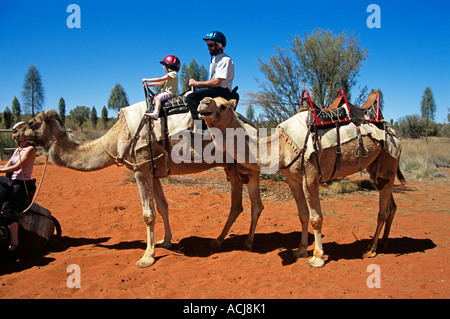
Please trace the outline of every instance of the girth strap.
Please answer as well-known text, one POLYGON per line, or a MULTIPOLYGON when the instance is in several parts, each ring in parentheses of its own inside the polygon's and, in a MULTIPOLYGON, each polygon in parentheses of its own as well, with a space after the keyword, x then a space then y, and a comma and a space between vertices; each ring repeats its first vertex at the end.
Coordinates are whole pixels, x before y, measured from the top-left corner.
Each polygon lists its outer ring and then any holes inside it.
POLYGON ((323 181, 322 180, 322 174, 319 159, 319 150, 320 152, 322 151, 322 147, 318 139, 317 129, 317 125, 314 124, 313 141, 313 146, 316 156, 316 160, 317 168, 319 176, 319 182, 323 181))
POLYGON ((362 158, 368 156, 368 151, 366 147, 364 146, 362 137, 361 133, 360 128, 359 126, 356 126, 358 140, 359 142, 359 144, 356 150, 355 156, 358 157, 359 161, 359 169, 360 173, 362 169, 362 158))
POLYGON ((166 110, 165 108, 163 109, 165 114, 164 118, 161 118, 161 125, 163 140, 163 150, 165 158, 165 164, 167 175, 170 175, 170 171, 169 156, 170 152, 169 147, 170 143, 169 141, 168 120, 168 115, 166 110))
POLYGON ((338 174, 340 171, 340 161, 341 151, 340 134, 339 123, 337 122, 335 123, 336 127, 336 138, 337 142, 336 153, 336 159, 335 164, 332 175, 331 175, 330 179, 332 179, 337 171, 338 174))

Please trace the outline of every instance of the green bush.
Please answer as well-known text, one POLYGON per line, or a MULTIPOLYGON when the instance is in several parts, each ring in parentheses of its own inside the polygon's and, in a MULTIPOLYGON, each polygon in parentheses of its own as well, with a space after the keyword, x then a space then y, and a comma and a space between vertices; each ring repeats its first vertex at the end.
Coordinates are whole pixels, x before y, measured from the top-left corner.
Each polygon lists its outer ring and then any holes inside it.
POLYGON ((1 133, 0 136, 0 149, 10 148, 14 148, 17 146, 12 137, 10 133, 1 133))

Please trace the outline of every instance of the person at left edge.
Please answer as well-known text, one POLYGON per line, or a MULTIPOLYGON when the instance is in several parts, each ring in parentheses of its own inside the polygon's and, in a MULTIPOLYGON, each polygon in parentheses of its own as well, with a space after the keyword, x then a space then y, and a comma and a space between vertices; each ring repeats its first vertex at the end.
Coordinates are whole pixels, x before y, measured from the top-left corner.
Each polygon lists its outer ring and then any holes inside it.
MULTIPOLYGON (((15 140, 17 147, 10 159, 5 166, 0 167, 0 173, 6 173, 6 176, 0 176, 0 184, 7 191, 1 204, 1 210, 8 225, 11 236, 10 245, 7 251, 14 251, 19 244, 18 231, 18 216, 22 211, 25 202, 29 202, 33 196, 36 189, 35 185, 31 178, 36 157, 36 149, 33 143, 16 137, 15 140)), ((24 122, 18 122, 13 127, 13 132, 24 122)))

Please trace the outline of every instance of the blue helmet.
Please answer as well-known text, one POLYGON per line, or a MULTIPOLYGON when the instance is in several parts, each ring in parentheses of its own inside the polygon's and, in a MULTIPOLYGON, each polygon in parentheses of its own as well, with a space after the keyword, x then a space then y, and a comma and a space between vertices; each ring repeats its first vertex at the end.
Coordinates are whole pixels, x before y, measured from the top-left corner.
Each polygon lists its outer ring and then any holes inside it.
POLYGON ((202 39, 205 41, 212 41, 216 42, 221 43, 223 47, 225 47, 227 43, 225 35, 222 32, 218 31, 212 31, 211 33, 207 34, 205 38, 202 39))

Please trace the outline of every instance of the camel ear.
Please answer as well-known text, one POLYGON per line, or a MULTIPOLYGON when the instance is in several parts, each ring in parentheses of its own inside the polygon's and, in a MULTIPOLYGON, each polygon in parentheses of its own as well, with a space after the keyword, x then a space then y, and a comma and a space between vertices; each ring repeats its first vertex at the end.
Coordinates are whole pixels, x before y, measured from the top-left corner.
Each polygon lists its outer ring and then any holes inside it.
POLYGON ((236 99, 230 99, 228 105, 229 103, 228 107, 232 108, 232 110, 235 110, 237 105, 237 103, 236 99))
POLYGON ((56 114, 56 111, 52 110, 48 110, 50 111, 44 111, 39 114, 43 121, 47 121, 56 114))
POLYGON ((231 99, 220 105, 220 107, 222 110, 226 110, 226 108, 229 108, 234 111, 236 107, 236 101, 235 99, 231 99))

